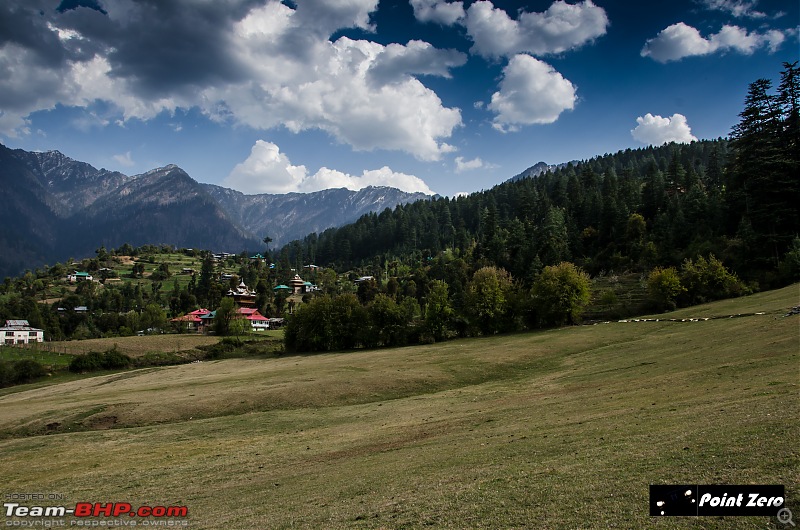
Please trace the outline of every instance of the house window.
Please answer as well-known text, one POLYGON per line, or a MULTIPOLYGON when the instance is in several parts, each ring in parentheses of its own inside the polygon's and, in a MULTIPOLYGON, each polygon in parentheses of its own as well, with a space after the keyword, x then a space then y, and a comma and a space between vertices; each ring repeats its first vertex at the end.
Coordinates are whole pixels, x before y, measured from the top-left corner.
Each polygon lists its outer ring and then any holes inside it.
POLYGON ((13 337, 15 335, 13 331, 6 331, 5 334, 6 337, 13 337))
POLYGON ((14 343, 14 339, 5 339, 5 344, 8 345, 13 345, 14 343))
POLYGON ((34 331, 30 331, 29 334, 30 337, 36 337, 38 336, 38 332, 34 331))

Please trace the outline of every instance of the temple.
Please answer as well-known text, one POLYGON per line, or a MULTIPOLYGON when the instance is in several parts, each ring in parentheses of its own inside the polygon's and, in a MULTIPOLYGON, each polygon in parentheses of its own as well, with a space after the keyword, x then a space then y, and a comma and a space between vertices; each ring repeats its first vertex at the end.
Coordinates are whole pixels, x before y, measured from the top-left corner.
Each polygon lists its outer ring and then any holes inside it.
POLYGON ((256 304, 256 292, 249 289, 242 280, 237 288, 231 289, 227 292, 227 296, 232 297, 237 304, 241 307, 254 307, 256 304))

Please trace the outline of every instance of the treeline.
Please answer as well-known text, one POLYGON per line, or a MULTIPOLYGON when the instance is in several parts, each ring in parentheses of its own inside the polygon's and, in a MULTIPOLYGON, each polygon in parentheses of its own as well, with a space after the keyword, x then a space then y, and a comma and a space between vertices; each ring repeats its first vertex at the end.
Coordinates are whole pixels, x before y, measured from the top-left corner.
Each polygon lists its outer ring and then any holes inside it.
POLYGON ((485 265, 501 268, 529 287, 545 266, 570 260, 594 276, 602 271, 636 270, 645 272, 657 267, 680 267, 684 260, 713 254, 755 288, 771 288, 799 278, 797 264, 800 192, 800 138, 797 63, 785 65, 776 91, 769 80, 757 80, 750 87, 740 119, 730 138, 629 150, 584 161, 537 177, 501 184, 489 190, 454 199, 442 198, 402 205, 378 214, 367 214, 351 225, 314 234, 284 247, 292 262, 310 261, 344 270, 360 266, 391 276, 403 272, 402 266, 426 265, 443 250, 450 249, 461 255, 472 272, 485 265))
MULTIPOLYGON (((473 273, 463 285, 456 280, 452 286, 445 280, 428 278, 416 271, 415 278, 401 282, 392 277, 383 287, 374 279, 362 281, 357 293, 319 296, 300 306, 290 317, 285 332, 285 346, 288 351, 328 351, 434 343, 456 337, 483 336, 579 323, 590 298, 591 282, 588 274, 572 263, 564 262, 542 268, 530 287, 514 279, 506 270, 486 265, 473 273)), ((647 279, 647 307, 656 310, 669 310, 681 305, 688 305, 747 294, 751 291, 741 280, 712 255, 708 259, 686 260, 680 269, 655 267, 647 279)), ((465 261, 443 252, 428 270, 465 270, 465 261)))
POLYGON ((751 84, 740 119, 730 138, 628 150, 568 166, 538 177, 503 183, 489 190, 454 199, 440 198, 398 206, 393 210, 365 215, 353 224, 312 235, 285 246, 280 253, 292 262, 312 261, 342 270, 355 269, 387 281, 364 281, 356 295, 325 296, 301 307, 289 321, 285 339, 288 350, 317 351, 433 342, 455 336, 482 335, 577 322, 589 299, 589 275, 633 271, 645 278, 647 297, 640 309, 667 310, 774 287, 800 279, 800 226, 797 206, 800 202, 800 129, 797 63, 785 64, 776 92, 766 79, 751 84))
POLYGON ((289 320, 285 333, 286 348, 290 351, 327 351, 347 349, 384 347, 437 342, 457 336, 490 335, 535 327, 578 322, 583 309, 589 301, 590 289, 589 277, 572 264, 566 262, 544 269, 531 289, 526 289, 514 281, 507 271, 493 267, 484 267, 475 272, 465 285, 462 303, 455 304, 448 283, 442 280, 433 280, 427 283, 421 306, 414 290, 408 284, 402 293, 395 282, 381 290, 374 279, 362 281, 357 294, 324 295, 313 299, 299 307, 289 320))

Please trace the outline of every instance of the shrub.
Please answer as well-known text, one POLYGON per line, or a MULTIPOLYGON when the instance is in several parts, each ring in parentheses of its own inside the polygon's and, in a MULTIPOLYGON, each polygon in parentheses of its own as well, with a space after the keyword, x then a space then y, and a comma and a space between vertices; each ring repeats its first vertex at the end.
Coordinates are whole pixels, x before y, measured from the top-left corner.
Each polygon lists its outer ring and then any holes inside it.
POLYGON ((24 359, 11 362, 0 361, 0 387, 4 387, 31 382, 46 375, 47 371, 39 362, 28 359, 24 359))
POLYGON ((43 366, 36 361, 29 359, 22 359, 14 362, 12 366, 13 372, 13 382, 17 384, 27 383, 44 376, 48 373, 43 366))
POLYGON ((740 296, 749 292, 746 286, 735 274, 730 272, 712 253, 707 260, 701 256, 694 261, 688 259, 683 263, 681 271, 681 284, 685 287, 688 305, 703 303, 719 299, 740 296))
POLYGON ((83 373, 98 370, 102 368, 103 360, 103 354, 100 352, 88 352, 90 353, 75 356, 70 363, 69 368, 70 371, 76 373, 83 373))
POLYGON ((129 367, 133 364, 133 360, 129 357, 119 351, 116 346, 103 353, 99 352, 90 352, 86 354, 75 356, 70 363, 69 370, 75 373, 83 373, 105 369, 121 369, 129 367))
POLYGON ((101 366, 106 369, 120 369, 129 367, 132 363, 132 359, 119 351, 115 345, 112 349, 106 351, 103 355, 103 359, 101 363, 101 366))
POLYGON ((665 268, 657 267, 651 271, 647 279, 648 299, 655 309, 660 311, 671 310, 675 310, 678 297, 687 290, 681 285, 679 274, 674 267, 665 268))
POLYGON ((0 361, 0 388, 13 384, 14 374, 13 368, 10 363, 4 361, 0 361))

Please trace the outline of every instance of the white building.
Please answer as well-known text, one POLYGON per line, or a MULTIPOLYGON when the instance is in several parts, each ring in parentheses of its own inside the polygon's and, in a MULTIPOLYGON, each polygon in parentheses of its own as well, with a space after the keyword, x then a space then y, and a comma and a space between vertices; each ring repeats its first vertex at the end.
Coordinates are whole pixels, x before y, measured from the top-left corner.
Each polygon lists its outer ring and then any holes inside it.
POLYGON ((0 337, 5 345, 10 345, 25 344, 44 341, 44 331, 40 329, 31 327, 27 320, 7 320, 4 327, 0 327, 0 337))
POLYGON ((87 272, 74 271, 72 274, 67 275, 66 280, 71 283, 75 283, 81 281, 93 281, 93 277, 87 272))

